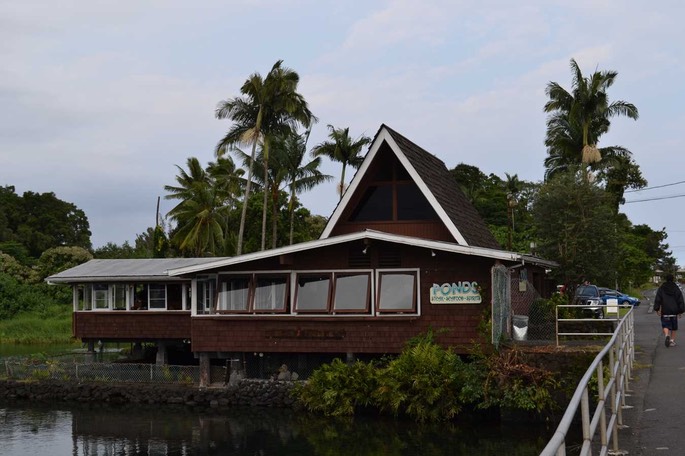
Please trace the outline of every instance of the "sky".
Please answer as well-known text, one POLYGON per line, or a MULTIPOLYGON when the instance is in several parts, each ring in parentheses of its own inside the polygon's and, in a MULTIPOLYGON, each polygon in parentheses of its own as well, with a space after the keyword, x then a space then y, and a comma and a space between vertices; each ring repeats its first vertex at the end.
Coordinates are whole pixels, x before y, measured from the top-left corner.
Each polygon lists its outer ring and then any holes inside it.
MULTIPOLYGON (((218 102, 239 96, 242 83, 254 72, 265 76, 278 59, 300 75, 299 90, 319 120, 309 138, 310 147, 327 140, 327 125, 350 128, 351 136, 373 136, 384 123, 443 160, 449 169, 463 162, 504 178, 506 173, 534 183, 544 180, 545 88, 551 80, 571 91, 570 59, 575 58, 584 74, 610 69, 619 73, 608 93, 611 100, 627 100, 639 109, 639 119, 613 118, 610 131, 601 138, 599 146, 620 145, 631 151, 651 189, 626 194, 627 203, 620 208, 634 224, 646 224, 656 230, 667 229, 667 242, 680 265, 685 265, 685 136, 685 3, 679 0, 652 2, 607 0, 451 1, 206 0, 193 2, 176 0, 0 0, 0 186, 14 186, 17 192, 50 192, 84 210, 91 226, 93 247, 133 240, 155 222, 157 198, 164 216, 175 203, 165 199, 164 185, 174 185, 179 165, 185 169, 188 157, 197 157, 203 165, 215 159, 214 148, 231 124, 214 116, 218 102)), ((330 216, 338 199, 334 182, 301 195, 302 203, 316 215, 330 216)), ((340 165, 326 160, 322 172, 339 177, 340 165)))

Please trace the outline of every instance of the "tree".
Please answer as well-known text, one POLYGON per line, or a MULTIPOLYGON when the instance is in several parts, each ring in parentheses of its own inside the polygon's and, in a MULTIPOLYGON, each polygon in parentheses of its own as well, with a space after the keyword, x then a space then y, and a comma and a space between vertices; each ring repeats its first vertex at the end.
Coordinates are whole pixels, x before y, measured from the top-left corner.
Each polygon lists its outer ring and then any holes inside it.
MULTIPOLYGON (((259 73, 251 74, 240 89, 243 96, 221 101, 216 110, 216 117, 220 119, 230 119, 234 124, 217 146, 216 153, 219 158, 234 145, 247 144, 252 146, 251 159, 250 163, 254 165, 258 141, 262 141, 264 161, 268 162, 270 138, 296 129, 298 125, 309 127, 316 119, 309 109, 303 96, 296 91, 300 76, 293 70, 282 67, 282 60, 278 60, 264 79, 259 73)), ((242 248, 246 214, 251 187, 253 169, 250 165, 248 173, 237 244, 237 255, 242 254, 242 248)), ((266 198, 264 201, 262 227, 262 251, 265 247, 266 219, 266 198)), ((263 170, 268 171, 268 164, 264 163, 263 170)), ((264 175, 264 181, 269 179, 264 175)))
POLYGON ((315 157, 310 161, 303 164, 307 152, 306 148, 310 132, 309 130, 304 134, 300 135, 296 134, 290 134, 284 139, 280 139, 278 147, 283 149, 284 153, 282 163, 286 171, 286 177, 288 184, 289 196, 288 203, 289 225, 289 244, 293 245, 295 207, 297 195, 303 191, 307 191, 324 182, 330 181, 333 177, 329 175, 322 174, 319 169, 321 162, 320 157, 315 157))
POLYGON ((600 137, 609 130, 611 117, 623 115, 633 119, 638 119, 638 110, 634 105, 620 100, 609 103, 607 91, 613 84, 618 73, 614 71, 594 72, 590 77, 584 77, 576 61, 571 58, 571 70, 573 74, 572 91, 568 91, 555 82, 550 82, 545 90, 550 100, 544 105, 544 111, 550 114, 547 121, 547 134, 545 142, 549 156, 545 163, 548 175, 568 169, 569 165, 580 164, 589 169, 602 160, 603 156, 614 157, 630 157, 630 152, 626 149, 616 146, 601 149, 597 147, 600 137))
POLYGON ((614 283, 618 243, 614 214, 607 193, 596 184, 585 179, 584 172, 577 168, 557 175, 543 184, 532 207, 539 254, 545 258, 558 262, 560 266, 558 274, 563 275, 558 278, 568 285, 576 284, 585 279, 598 283, 614 283))
POLYGON ((165 190, 171 193, 165 196, 166 199, 182 199, 177 205, 169 211, 169 216, 177 221, 178 226, 172 240, 177 244, 182 252, 197 257, 212 255, 219 249, 223 241, 222 216, 224 209, 221 205, 221 200, 217 193, 217 189, 206 170, 203 169, 196 157, 191 157, 186 161, 190 174, 177 165, 179 173, 176 177, 179 186, 165 186, 165 190))
POLYGON ((323 142, 314 147, 312 152, 315 157, 325 156, 332 160, 342 164, 341 178, 338 188, 339 194, 341 199, 346 188, 345 179, 346 167, 349 165, 356 169, 360 166, 363 161, 364 157, 361 153, 362 148, 371 143, 371 138, 363 135, 355 139, 351 138, 349 134, 349 127, 336 129, 330 123, 328 126, 330 141, 323 142))

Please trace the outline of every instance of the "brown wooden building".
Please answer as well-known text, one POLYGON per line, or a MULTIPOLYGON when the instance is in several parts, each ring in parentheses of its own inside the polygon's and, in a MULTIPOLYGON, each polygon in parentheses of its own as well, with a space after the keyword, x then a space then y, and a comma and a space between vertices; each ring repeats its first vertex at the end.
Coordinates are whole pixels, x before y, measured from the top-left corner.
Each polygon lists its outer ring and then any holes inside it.
POLYGON ((116 265, 123 277, 89 274, 93 261, 51 277, 48 281, 72 283, 75 288, 74 336, 86 340, 188 340, 201 364, 247 354, 299 354, 372 355, 401 352, 407 340, 431 329, 439 331, 438 341, 464 354, 475 341, 484 342, 477 328, 494 306, 511 305, 495 301, 510 300, 510 294, 493 293, 493 289, 507 289, 511 284, 496 283, 494 270, 525 270, 527 281, 543 296, 549 293, 544 272, 554 264, 533 256, 501 250, 490 231, 460 189, 442 161, 383 124, 376 135, 365 158, 318 240, 230 258, 186 259, 187 264, 171 263, 180 259, 156 260, 92 260, 125 262, 116 265), (126 261, 132 266, 143 261, 159 261, 157 275, 126 274, 126 261), (135 311, 137 297, 146 295, 146 311, 135 311))

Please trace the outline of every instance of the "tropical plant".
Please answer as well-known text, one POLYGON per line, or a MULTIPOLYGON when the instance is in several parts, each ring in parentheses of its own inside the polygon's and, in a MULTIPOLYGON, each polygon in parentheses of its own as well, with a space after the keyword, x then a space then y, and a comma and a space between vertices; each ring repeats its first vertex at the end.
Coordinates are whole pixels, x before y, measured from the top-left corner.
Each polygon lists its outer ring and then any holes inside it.
POLYGON ((572 91, 569 92, 556 82, 550 82, 545 90, 550 100, 544 105, 544 111, 550 114, 547 121, 547 133, 545 141, 549 155, 545 161, 546 176, 551 177, 554 173, 566 170, 570 165, 581 164, 588 169, 597 167, 600 160, 621 157, 630 157, 630 150, 617 146, 597 148, 600 137, 609 130, 611 117, 624 115, 632 119, 638 119, 638 110, 634 105, 621 100, 609 103, 607 91, 613 84, 618 73, 614 71, 597 71, 588 77, 584 77, 576 61, 571 59, 571 70, 573 74, 572 91))
POLYGON ((177 166, 179 173, 176 177, 179 186, 165 186, 165 190, 171 193, 164 198, 181 200, 174 208, 169 211, 169 216, 177 222, 177 229, 172 238, 177 244, 181 251, 192 256, 202 257, 208 254, 212 256, 223 243, 223 231, 221 223, 225 209, 221 204, 221 198, 214 183, 206 170, 202 168, 197 158, 191 157, 187 159, 188 172, 177 166))
MULTIPOLYGON (((263 150, 264 172, 268 171, 269 147, 270 138, 294 130, 299 125, 309 127, 316 119, 309 109, 303 96, 296 91, 300 76, 291 69, 282 67, 282 60, 278 60, 264 79, 259 73, 251 74, 240 89, 243 96, 221 101, 216 110, 216 117, 220 119, 229 119, 234 123, 216 147, 216 153, 219 158, 234 145, 247 144, 252 145, 251 164, 255 162, 257 144, 261 141, 263 150)), ((242 250, 247 204, 243 204, 237 243, 237 255, 241 254, 242 250)), ((265 192, 264 199, 262 229, 262 251, 265 247, 267 196, 265 192)), ((252 165, 248 170, 247 182, 243 201, 247 203, 250 194, 253 170, 252 165)), ((265 174, 264 181, 269 180, 265 174)))
POLYGON ((371 142, 371 138, 362 135, 356 139, 351 138, 349 134, 349 127, 345 128, 336 128, 329 124, 328 127, 330 141, 323 142, 314 147, 312 151, 314 157, 325 156, 332 160, 342 164, 341 178, 338 187, 339 194, 341 199, 345 189, 345 179, 346 167, 349 165, 356 169, 360 166, 364 158, 361 154, 362 148, 371 142))
POLYGON ((319 168, 321 164, 321 157, 316 157, 307 163, 303 163, 306 155, 307 142, 311 131, 307 130, 303 135, 293 134, 288 135, 285 139, 280 138, 277 147, 283 149, 283 157, 281 165, 285 167, 289 193, 288 205, 289 223, 289 244, 293 245, 294 225, 294 218, 296 199, 298 194, 304 191, 311 190, 315 186, 333 179, 333 176, 322 174, 319 168))

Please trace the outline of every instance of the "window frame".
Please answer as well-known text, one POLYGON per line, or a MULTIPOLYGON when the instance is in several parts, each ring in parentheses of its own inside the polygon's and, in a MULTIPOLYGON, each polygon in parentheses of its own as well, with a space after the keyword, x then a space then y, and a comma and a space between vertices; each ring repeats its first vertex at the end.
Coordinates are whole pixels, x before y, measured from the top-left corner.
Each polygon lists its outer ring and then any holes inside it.
POLYGON ((348 271, 334 271, 330 302, 330 309, 329 313, 333 315, 340 314, 370 314, 372 306, 371 298, 373 287, 373 276, 372 271, 365 270, 361 271, 353 270, 348 271), (365 308, 345 309, 336 310, 335 306, 336 302, 338 283, 338 277, 351 277, 354 276, 367 276, 367 286, 365 304, 365 308))
POLYGON ((334 271, 330 270, 326 271, 293 271, 294 291, 292 310, 293 314, 313 314, 330 315, 331 313, 332 289, 334 285, 333 279, 334 271), (299 309, 298 307, 300 286, 299 285, 299 277, 308 278, 322 277, 323 276, 327 276, 329 281, 326 297, 326 309, 317 308, 319 309, 299 309))
POLYGON ((412 314, 419 315, 420 301, 420 292, 421 288, 420 283, 420 270, 417 268, 393 268, 389 269, 376 269, 375 308, 375 313, 378 315, 384 315, 403 314, 401 315, 412 314), (409 274, 414 276, 412 303, 411 309, 382 309, 382 298, 381 294, 383 289, 383 276, 388 275, 397 275, 399 274, 409 274))

